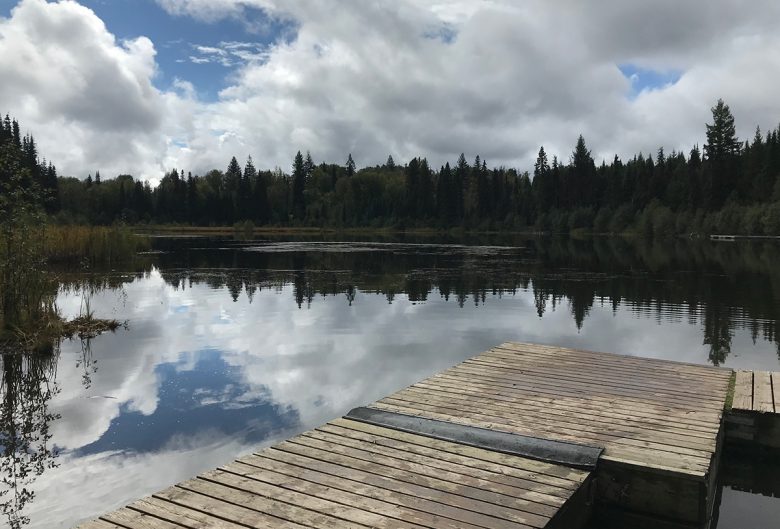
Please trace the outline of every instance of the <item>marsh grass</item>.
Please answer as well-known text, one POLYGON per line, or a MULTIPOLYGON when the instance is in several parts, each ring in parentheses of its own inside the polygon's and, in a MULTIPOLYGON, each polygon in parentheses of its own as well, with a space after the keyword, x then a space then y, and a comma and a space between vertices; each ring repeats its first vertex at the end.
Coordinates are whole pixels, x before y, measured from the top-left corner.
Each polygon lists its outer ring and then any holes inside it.
POLYGON ((96 318, 90 306, 91 293, 84 284, 81 312, 77 318, 65 321, 55 304, 61 281, 52 265, 77 266, 82 270, 97 267, 113 266, 121 262, 131 261, 137 253, 149 247, 148 238, 134 234, 128 227, 108 227, 51 226, 26 220, 3 231, 0 249, 0 298, 2 302, 0 309, 0 354, 23 353, 47 354, 51 352, 63 338, 91 338, 107 331, 113 331, 122 326, 119 321, 96 318))
POLYGON ((91 266, 111 266, 117 263, 130 261, 141 251, 149 250, 150 246, 148 237, 136 234, 128 226, 113 226, 109 227, 91 226, 48 226, 44 228, 44 252, 48 263, 63 263, 68 264, 85 263, 91 266))

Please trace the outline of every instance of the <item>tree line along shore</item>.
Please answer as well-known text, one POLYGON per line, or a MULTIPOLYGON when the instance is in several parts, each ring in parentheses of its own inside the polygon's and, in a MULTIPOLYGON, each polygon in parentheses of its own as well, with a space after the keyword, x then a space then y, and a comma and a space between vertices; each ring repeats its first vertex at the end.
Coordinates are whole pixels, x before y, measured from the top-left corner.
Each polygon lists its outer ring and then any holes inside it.
POLYGON ((385 164, 358 169, 350 153, 344 165, 314 162, 310 154, 296 153, 290 170, 259 170, 250 156, 242 167, 234 156, 223 170, 215 169, 201 175, 172 168, 154 188, 126 173, 106 180, 97 172, 82 179, 58 176, 54 165, 39 158, 33 136, 20 136, 18 123, 7 116, 0 127, 0 141, 17 145, 21 159, 41 193, 45 212, 55 224, 130 224, 253 228, 398 229, 500 231, 627 233, 660 238, 683 233, 780 236, 780 126, 765 133, 757 128, 753 139, 742 141, 736 137, 734 118, 728 106, 720 99, 712 109, 712 122, 705 126, 706 142, 686 152, 657 150, 654 154, 639 153, 629 160, 614 159, 597 164, 581 135, 567 161, 551 156, 541 147, 532 171, 490 166, 478 156, 472 161, 462 154, 455 162, 433 169, 423 156, 399 164, 389 155, 385 164))

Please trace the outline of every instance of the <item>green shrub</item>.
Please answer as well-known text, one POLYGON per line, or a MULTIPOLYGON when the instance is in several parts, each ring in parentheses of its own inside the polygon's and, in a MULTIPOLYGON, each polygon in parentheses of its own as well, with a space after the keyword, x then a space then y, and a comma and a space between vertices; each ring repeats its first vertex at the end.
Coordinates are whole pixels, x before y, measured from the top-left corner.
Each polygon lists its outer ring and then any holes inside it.
POLYGON ((609 231, 616 233, 624 232, 631 224, 634 220, 634 212, 632 206, 625 204, 617 208, 609 224, 609 231))
POLYGON ((776 202, 766 207, 762 218, 762 222, 764 229, 764 233, 767 235, 780 236, 780 202, 776 202))

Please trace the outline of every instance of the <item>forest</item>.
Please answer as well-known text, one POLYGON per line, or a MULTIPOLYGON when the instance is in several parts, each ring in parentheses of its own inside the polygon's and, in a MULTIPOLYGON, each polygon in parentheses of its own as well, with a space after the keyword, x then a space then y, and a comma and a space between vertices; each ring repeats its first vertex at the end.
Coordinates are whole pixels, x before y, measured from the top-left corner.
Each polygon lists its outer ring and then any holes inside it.
POLYGON ((625 233, 661 237, 677 234, 713 234, 780 235, 780 127, 764 133, 757 127, 752 140, 737 139, 734 118, 728 106, 720 99, 712 109, 712 122, 706 125, 706 143, 684 152, 658 150, 652 154, 639 153, 627 160, 615 159, 597 164, 581 135, 567 161, 550 155, 541 147, 532 171, 490 166, 478 155, 471 161, 464 156, 435 170, 424 157, 416 157, 399 165, 390 154, 384 164, 358 169, 351 153, 344 164, 315 163, 309 153, 296 153, 289 171, 258 169, 250 156, 242 166, 234 156, 224 171, 216 168, 202 175, 171 168, 155 188, 127 174, 103 179, 98 171, 84 178, 58 176, 55 166, 39 157, 33 136, 21 136, 18 122, 7 116, 0 123, 0 141, 18 147, 23 164, 43 197, 46 212, 55 223, 105 225, 116 223, 197 226, 272 226, 354 228, 510 230, 556 233, 572 232, 625 233))

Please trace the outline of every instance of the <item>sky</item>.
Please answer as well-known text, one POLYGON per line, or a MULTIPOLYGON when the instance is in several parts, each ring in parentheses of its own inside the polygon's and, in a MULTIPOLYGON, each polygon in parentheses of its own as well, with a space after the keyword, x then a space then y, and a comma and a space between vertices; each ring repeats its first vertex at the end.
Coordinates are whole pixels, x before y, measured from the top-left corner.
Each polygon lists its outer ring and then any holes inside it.
POLYGON ((647 2, 612 0, 584 3, 577 0, 383 0, 85 0, 81 1, 0 0, 0 112, 15 115, 62 174, 83 178, 99 169, 104 178, 124 173, 155 182, 171 167, 199 173, 226 166, 233 155, 242 163, 251 154, 257 167, 289 169, 296 151, 310 151, 315 162, 343 163, 351 152, 358 166, 380 164, 391 154, 398 163, 423 155, 436 167, 464 152, 469 160, 478 154, 490 164, 530 170, 540 146, 566 162, 580 133, 598 161, 658 151, 685 150, 704 142, 705 126, 719 97, 732 107, 740 138, 752 138, 757 125, 766 130, 780 123, 780 32, 780 3, 775 0, 705 0, 647 2))

